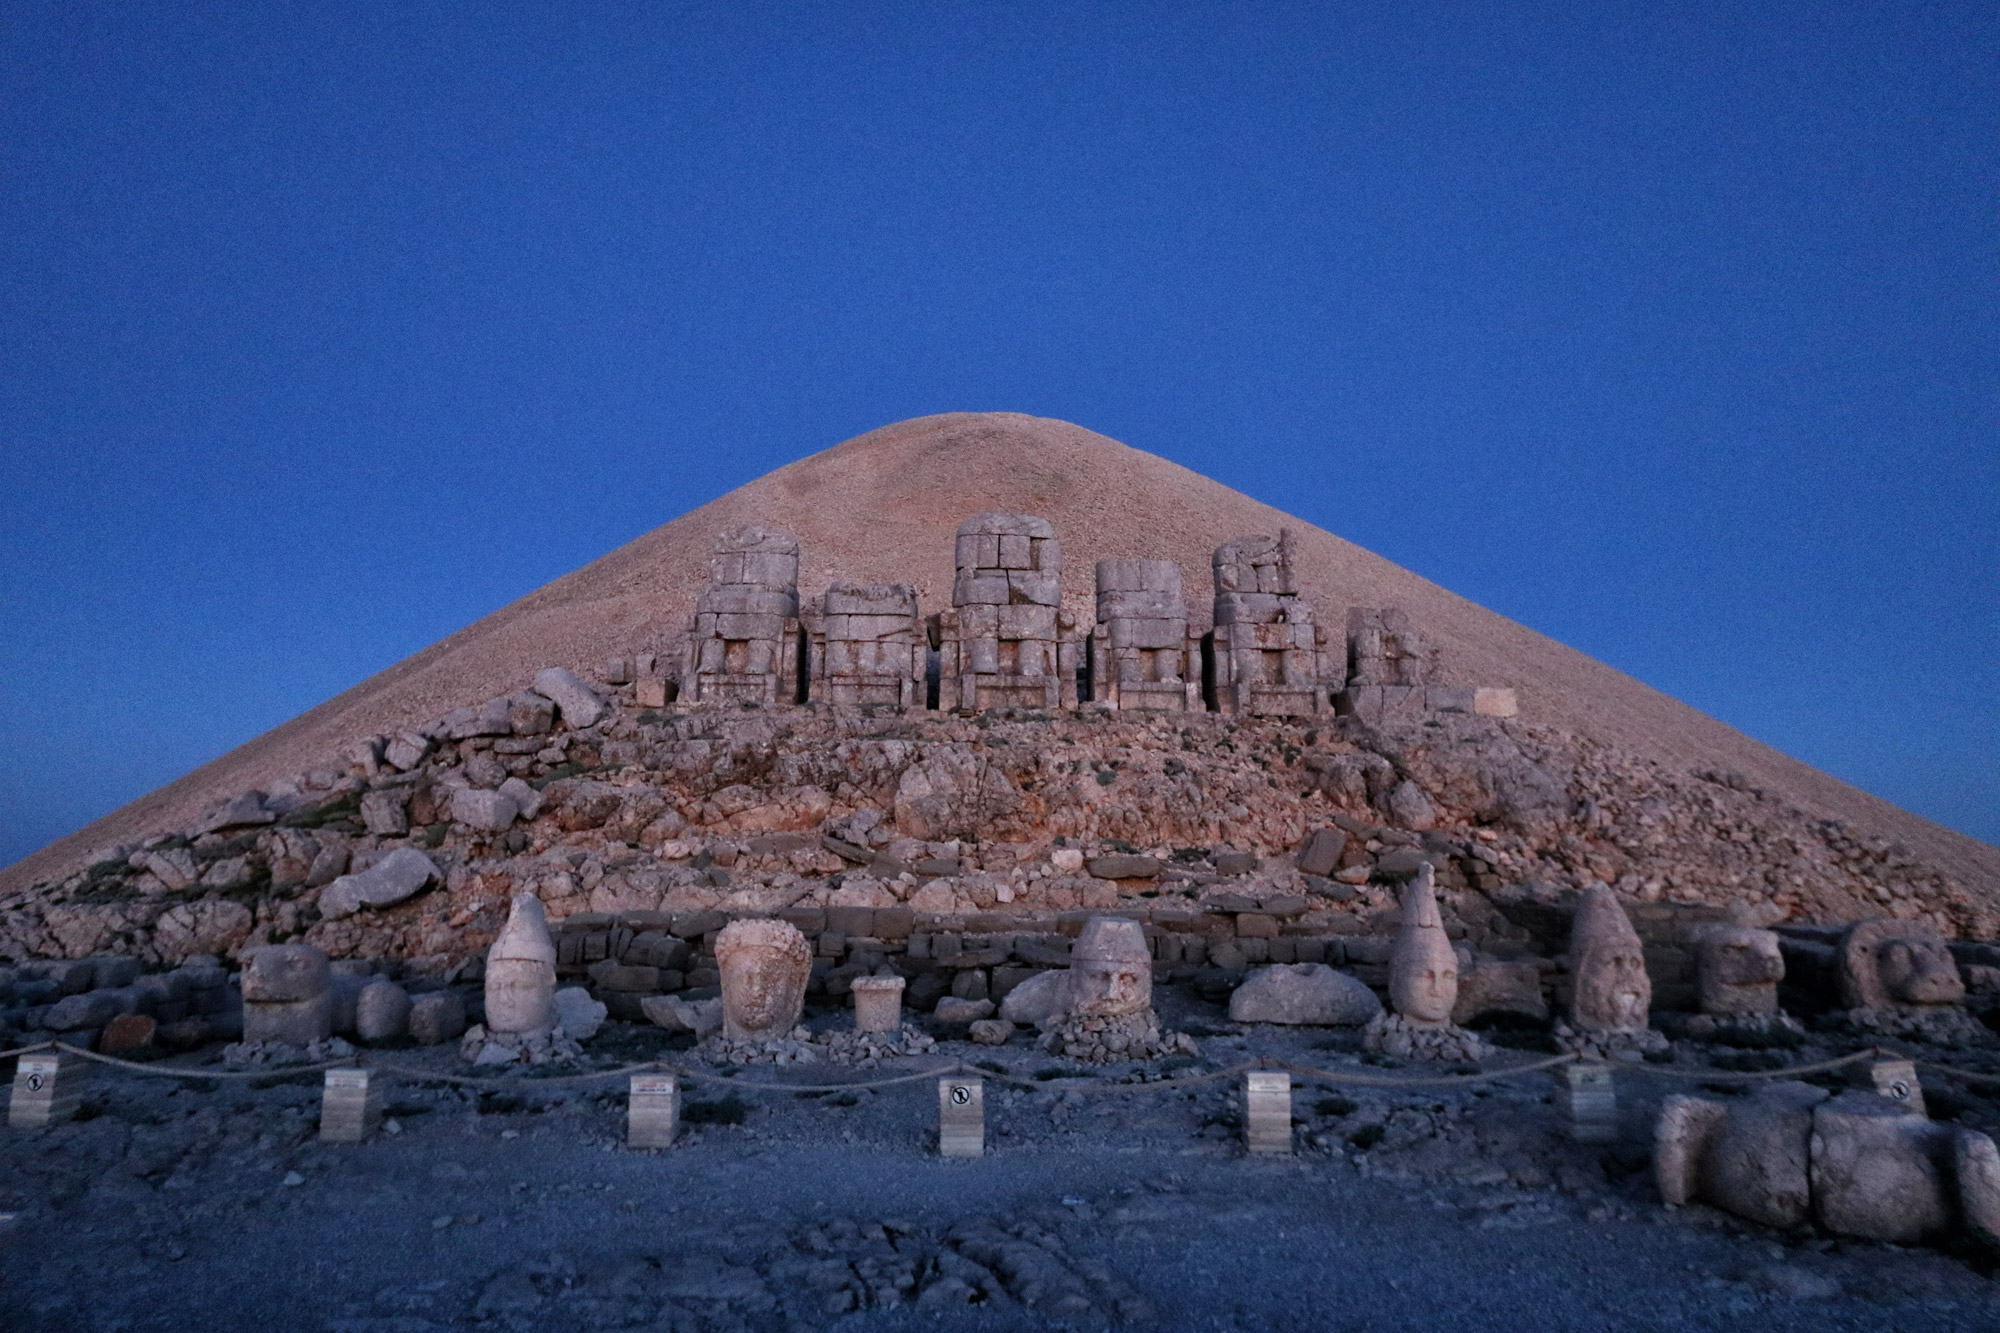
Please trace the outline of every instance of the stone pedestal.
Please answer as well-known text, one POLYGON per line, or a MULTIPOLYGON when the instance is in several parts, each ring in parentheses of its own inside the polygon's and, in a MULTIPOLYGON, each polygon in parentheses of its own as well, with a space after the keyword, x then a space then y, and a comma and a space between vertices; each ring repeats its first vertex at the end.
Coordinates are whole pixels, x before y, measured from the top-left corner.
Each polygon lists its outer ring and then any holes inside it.
POLYGON ((1611 1143, 1618 1138, 1618 1112, 1612 1070, 1606 1065, 1578 1062, 1563 1067, 1562 1076, 1573 1140, 1582 1143, 1611 1143))
POLYGON ((901 1001, 906 982, 899 977, 858 977, 850 983, 853 995, 856 1029, 861 1032, 894 1032, 901 1028, 901 1001))

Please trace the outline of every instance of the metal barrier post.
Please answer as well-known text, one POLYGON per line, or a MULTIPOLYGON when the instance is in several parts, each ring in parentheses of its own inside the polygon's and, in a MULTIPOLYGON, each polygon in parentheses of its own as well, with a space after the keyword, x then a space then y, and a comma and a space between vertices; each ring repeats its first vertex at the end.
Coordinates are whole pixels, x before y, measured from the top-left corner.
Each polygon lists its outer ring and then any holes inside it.
POLYGON ((325 1070, 319 1138, 324 1143, 360 1143, 378 1127, 382 1116, 381 1080, 372 1076, 369 1069, 348 1068, 325 1070))
POLYGON ((1282 1071, 1247 1071, 1244 1076, 1243 1104, 1246 1149, 1251 1153, 1289 1155, 1292 1151, 1292 1115, 1290 1074, 1282 1071))
POLYGON ((1611 1143, 1618 1138, 1618 1112, 1612 1070, 1608 1065, 1579 1063, 1563 1066, 1573 1140, 1580 1143, 1611 1143))
POLYGON ((9 1103, 9 1126, 15 1128, 36 1128, 69 1120, 76 1114, 84 1071, 79 1061, 67 1059, 58 1051, 19 1055, 9 1103))
POLYGON ((983 1080, 979 1078, 947 1077, 939 1081, 940 1130, 939 1141, 940 1156, 982 1157, 984 1143, 983 1080))
POLYGON ((653 1073, 631 1075, 628 1108, 628 1146, 636 1148, 666 1148, 672 1145, 677 1135, 680 1104, 677 1079, 674 1075, 653 1073))

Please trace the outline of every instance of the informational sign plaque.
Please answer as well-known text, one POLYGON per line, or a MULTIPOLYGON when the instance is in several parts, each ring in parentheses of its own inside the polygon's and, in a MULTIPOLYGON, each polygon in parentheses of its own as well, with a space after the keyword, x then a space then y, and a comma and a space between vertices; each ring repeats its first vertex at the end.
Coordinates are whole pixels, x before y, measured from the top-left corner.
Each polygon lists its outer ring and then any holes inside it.
POLYGON ((1245 1073, 1243 1095, 1245 1143, 1249 1153, 1263 1155, 1289 1155, 1292 1151, 1292 1115, 1290 1074, 1282 1071, 1250 1071, 1245 1073))
POLYGON ((976 1157, 984 1154, 983 1080, 976 1078, 950 1077, 940 1080, 940 1155, 976 1157))
POLYGON ((1612 1071, 1608 1065, 1579 1063, 1563 1066, 1563 1076, 1569 1107, 1573 1139, 1582 1143, 1607 1143, 1618 1138, 1618 1111, 1612 1071))
POLYGON ((16 1128, 36 1128, 69 1120, 75 1115, 84 1071, 79 1061, 57 1052, 25 1054, 19 1057, 9 1103, 9 1126, 16 1128))
POLYGON ((378 1127, 381 1119, 381 1080, 365 1068, 329 1069, 325 1072, 319 1137, 322 1142, 341 1143, 360 1143, 378 1127))
POLYGON ((628 1109, 628 1146, 636 1148, 666 1148, 672 1145, 677 1135, 680 1101, 676 1076, 669 1074, 639 1074, 631 1076, 628 1109))

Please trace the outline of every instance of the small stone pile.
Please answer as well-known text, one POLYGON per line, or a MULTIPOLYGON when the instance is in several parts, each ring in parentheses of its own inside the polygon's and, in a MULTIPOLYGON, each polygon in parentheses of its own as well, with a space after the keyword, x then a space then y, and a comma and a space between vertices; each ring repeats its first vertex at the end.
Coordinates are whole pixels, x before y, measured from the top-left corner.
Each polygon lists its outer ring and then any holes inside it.
POLYGON ((559 1026, 524 1032, 501 1032, 489 1030, 485 1025, 475 1024, 466 1031, 460 1042, 460 1057, 473 1065, 488 1066, 522 1063, 533 1065, 575 1060, 582 1055, 582 1046, 559 1026))
POLYGON ((1491 1054, 1491 1048, 1474 1033, 1454 1026, 1422 1023, 1385 1010, 1371 1020, 1363 1030, 1364 1047, 1369 1051, 1401 1059, 1432 1061, 1475 1062, 1491 1054))
POLYGON ((1038 1047, 1053 1054, 1094 1063, 1157 1059, 1176 1054, 1199 1054, 1198 1044, 1187 1034, 1165 1031, 1150 1008, 1139 1012, 1113 1015, 1074 1014, 1059 1020, 1040 1036, 1038 1047))

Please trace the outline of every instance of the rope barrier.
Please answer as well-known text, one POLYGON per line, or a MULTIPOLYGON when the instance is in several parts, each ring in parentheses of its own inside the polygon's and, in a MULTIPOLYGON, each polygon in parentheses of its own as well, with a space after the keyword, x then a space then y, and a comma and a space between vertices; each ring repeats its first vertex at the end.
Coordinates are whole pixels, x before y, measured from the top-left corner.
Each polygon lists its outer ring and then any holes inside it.
MULTIPOLYGON (((1584 1061, 1583 1057, 1563 1054, 1520 1065, 1452 1074, 1401 1076, 1323 1069, 1266 1056, 1199 1074, 1133 1081, 1083 1077, 1033 1078, 955 1060, 920 1071, 872 1079, 813 1084, 760 1081, 681 1066, 660 1060, 633 1063, 606 1070, 544 1078, 514 1074, 468 1075, 421 1069, 365 1051, 343 1060, 242 1070, 219 1070, 125 1060, 54 1040, 1 1052, 0 1059, 52 1049, 108 1066, 148 1076, 216 1080, 280 1079, 361 1065, 413 1081, 529 1090, 601 1082, 644 1072, 666 1072, 694 1083, 769 1092, 821 1093, 872 1090, 958 1074, 1025 1089, 1089 1095, 1179 1090, 1214 1083, 1257 1069, 1283 1070, 1304 1079, 1336 1085, 1391 1089, 1460 1086, 1536 1073, 1571 1063, 1598 1064, 1632 1074, 1705 1083, 1748 1083, 1827 1072, 1870 1060, 1906 1058, 1892 1049, 1875 1047, 1811 1064, 1756 1071, 1681 1068, 1645 1063, 1584 1061)), ((1925 1059, 1914 1065, 1974 1082, 2000 1084, 2000 1074, 1980 1073, 1925 1059)))

